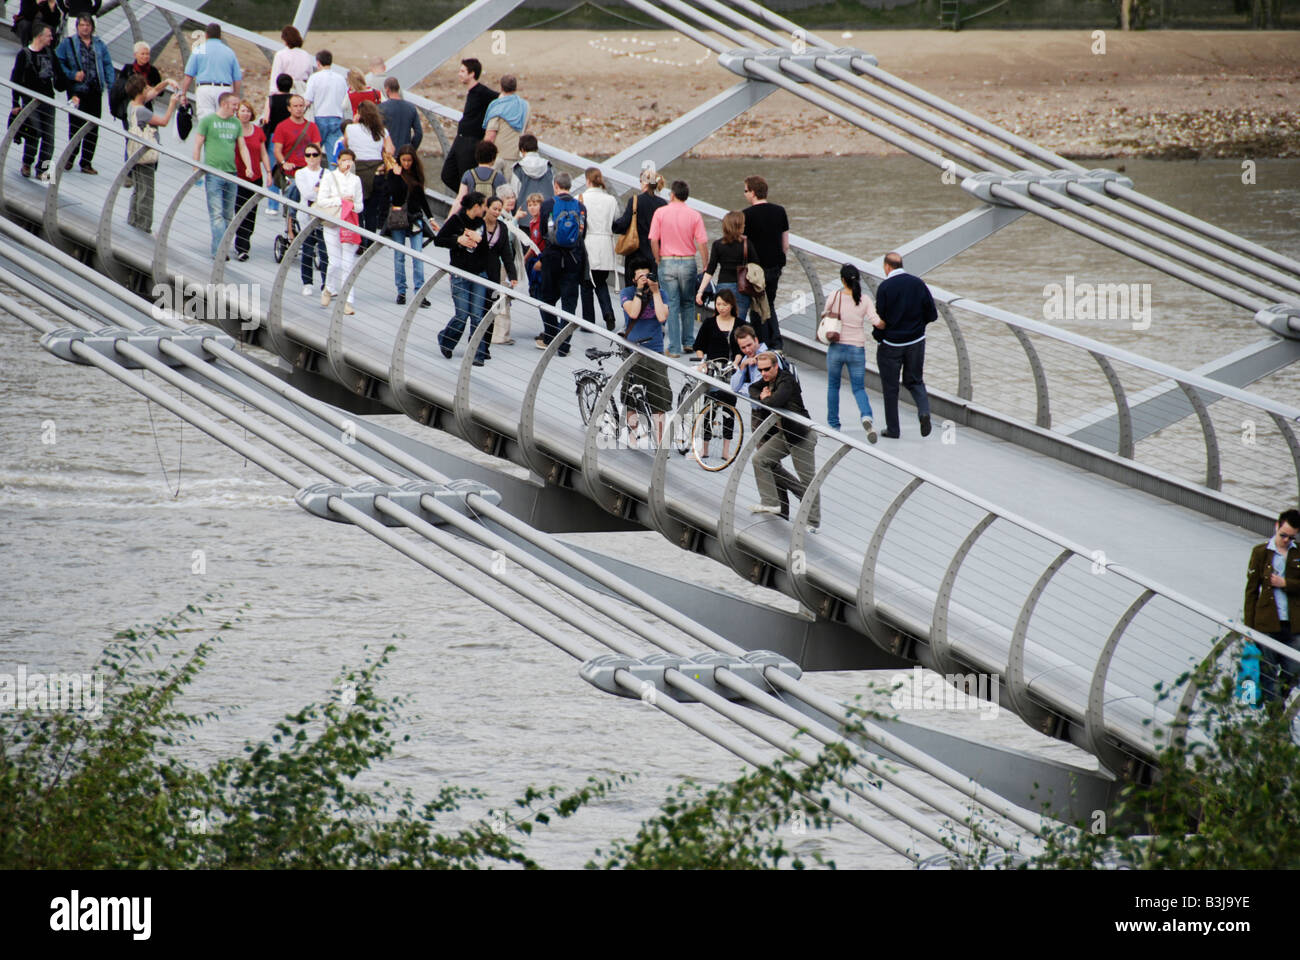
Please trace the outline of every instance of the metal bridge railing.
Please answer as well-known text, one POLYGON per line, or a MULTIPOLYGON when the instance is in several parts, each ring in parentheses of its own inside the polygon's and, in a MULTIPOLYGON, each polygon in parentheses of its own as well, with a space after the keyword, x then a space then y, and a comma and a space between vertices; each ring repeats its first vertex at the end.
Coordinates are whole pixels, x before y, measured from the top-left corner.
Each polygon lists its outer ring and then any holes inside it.
MULTIPOLYGON (((819 470, 812 489, 787 524, 774 518, 754 521, 742 509, 755 495, 747 466, 754 450, 752 433, 736 464, 723 473, 707 473, 663 449, 653 453, 602 442, 578 417, 569 362, 555 356, 563 340, 578 335, 608 346, 615 336, 566 313, 564 335, 543 352, 501 349, 481 372, 471 364, 475 343, 449 363, 436 353, 433 337, 450 316, 445 279, 460 272, 423 253, 403 252, 426 263, 427 279, 402 308, 393 303, 392 241, 377 237, 344 282, 356 292, 357 314, 344 315, 340 296, 328 312, 298 291, 293 253, 274 269, 265 263, 269 235, 265 218, 254 236, 259 256, 245 265, 208 258, 209 232, 190 159, 166 145, 159 147, 155 240, 124 225, 119 142, 127 141, 134 155, 145 145, 111 123, 85 116, 100 129, 102 178, 57 174, 46 194, 0 167, 0 209, 35 226, 55 246, 93 255, 99 269, 128 283, 233 282, 272 288, 252 318, 215 318, 235 337, 254 340, 295 364, 530 467, 546 479, 576 487, 605 509, 636 518, 684 547, 708 552, 747 577, 793 595, 821 616, 853 624, 890 652, 920 660, 944 673, 983 671, 1006 676, 1008 705, 1049 732, 1071 736, 1113 768, 1153 753, 1151 719, 1170 723, 1178 711, 1157 701, 1155 682, 1172 683, 1197 663, 1225 655, 1225 639, 1248 634, 1232 619, 955 485, 817 424, 819 470), (808 532, 811 503, 819 495, 826 518, 818 535, 808 532), (433 307, 420 309, 420 298, 432 292, 433 307)), ((666 366, 675 384, 721 387, 681 364, 641 352, 641 358, 666 366)), ((490 283, 500 299, 530 324, 540 303, 490 283)), ((1295 657, 1265 637, 1251 634, 1256 643, 1295 657)), ((1179 705, 1189 707, 1196 691, 1185 689, 1179 705)), ((236 228, 232 224, 220 243, 228 250, 236 228)), ((213 299, 205 296, 201 316, 212 313, 213 299)), ((299 207, 304 225, 315 214, 299 207)))
MULTIPOLYGON (((1234 519, 1244 513, 1273 516, 1277 504, 1300 490, 1300 410, 1089 338, 933 287, 952 346, 935 350, 942 341, 932 335, 927 377, 936 389, 1021 425, 1031 424, 1141 465, 1156 478, 1165 477, 1213 494, 1212 500, 1235 509, 1234 519)), ((1042 164, 1079 173, 1083 168, 903 82, 858 57, 853 67, 934 109, 919 109, 898 97, 891 104, 1019 169, 1044 171, 1042 164), (987 137, 1031 155, 1031 161, 993 143, 987 137)), ((807 349, 820 350, 811 334, 842 263, 854 263, 873 284, 883 278, 879 264, 792 235, 791 261, 782 276, 782 327, 805 337, 807 349)), ((1136 202, 1206 236, 1232 259, 1230 265, 1300 290, 1300 280, 1280 272, 1300 265, 1109 181, 1104 192, 1136 202), (1259 266, 1252 258, 1264 259, 1280 269, 1259 266)), ((829 43, 749 0, 728 6, 708 0, 696 0, 694 5, 727 18, 734 29, 678 0, 668 5, 726 33, 733 42, 755 48, 740 30, 772 43, 799 35, 820 52, 832 49, 829 43), (764 23, 787 32, 775 35, 764 23)), ((543 143, 541 153, 577 171, 597 165, 611 184, 639 190, 636 176, 543 143)), ((424 111, 444 148, 448 145, 440 121, 459 121, 460 111, 407 91, 404 98, 424 111)), ((185 42, 178 17, 197 12, 169 0, 147 5, 166 14, 179 43, 185 42)), ((256 46, 270 61, 278 46, 254 32, 223 23, 238 39, 256 46)), ((881 89, 822 59, 818 67, 879 97, 881 89)), ((1067 185, 1066 190, 1122 215, 1129 209, 1094 191, 1067 185)), ((728 210, 692 198, 689 203, 712 221, 720 221, 728 210)), ((1163 494, 1169 485, 1157 482, 1149 488, 1163 494)))

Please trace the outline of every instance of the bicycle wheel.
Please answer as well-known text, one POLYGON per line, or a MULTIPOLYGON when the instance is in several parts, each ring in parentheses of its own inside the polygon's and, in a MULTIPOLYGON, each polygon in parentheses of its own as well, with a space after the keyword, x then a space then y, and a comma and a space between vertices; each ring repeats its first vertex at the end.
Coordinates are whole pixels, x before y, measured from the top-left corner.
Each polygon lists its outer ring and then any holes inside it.
POLYGON ((629 398, 627 410, 635 416, 635 425, 628 423, 628 446, 635 449, 652 451, 657 448, 656 428, 652 413, 643 395, 629 398))
MULTIPOLYGON (((672 442, 678 453, 684 456, 688 454, 691 448, 691 431, 694 420, 700 409, 700 402, 698 401, 682 412, 680 416, 675 419, 672 425, 672 442)), ((679 409, 693 388, 693 384, 689 382, 680 390, 675 409, 679 409)))
POLYGON ((739 413, 733 405, 714 399, 707 399, 695 419, 692 430, 691 451, 695 459, 704 470, 718 472, 730 466, 738 455, 744 439, 744 425, 739 413), (713 452, 712 445, 716 443, 724 444, 729 450, 725 456, 703 456, 706 445, 713 452), (729 418, 732 422, 734 435, 730 441, 723 440, 724 425, 729 418))
POLYGON ((578 381, 576 388, 580 413, 584 426, 588 423, 593 412, 600 392, 601 386, 594 377, 587 377, 578 381))
POLYGON ((273 247, 274 259, 276 263, 281 263, 287 251, 289 242, 283 234, 275 236, 273 247))

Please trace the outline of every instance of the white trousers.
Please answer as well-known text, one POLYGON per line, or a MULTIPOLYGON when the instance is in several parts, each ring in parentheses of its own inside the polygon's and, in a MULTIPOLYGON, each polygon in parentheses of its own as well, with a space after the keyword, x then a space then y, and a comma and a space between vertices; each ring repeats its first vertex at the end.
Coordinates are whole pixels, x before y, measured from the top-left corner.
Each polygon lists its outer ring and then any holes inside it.
MULTIPOLYGON (((337 296, 344 278, 350 273, 358 254, 358 245, 349 243, 345 244, 340 242, 340 228, 324 225, 323 232, 329 263, 325 280, 325 287, 331 295, 337 296)), ((354 303, 353 291, 349 290, 347 302, 354 303)))
POLYGON ((217 111, 217 101, 222 94, 231 91, 231 86, 219 86, 207 84, 198 86, 195 95, 196 122, 206 116, 217 111))

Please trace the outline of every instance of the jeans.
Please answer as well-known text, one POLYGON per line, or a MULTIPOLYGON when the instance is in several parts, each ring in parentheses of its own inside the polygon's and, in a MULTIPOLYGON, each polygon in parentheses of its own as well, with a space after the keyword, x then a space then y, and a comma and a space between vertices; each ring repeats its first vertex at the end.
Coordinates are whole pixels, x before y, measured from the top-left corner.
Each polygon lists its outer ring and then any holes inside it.
POLYGON ((322 138, 322 146, 324 150, 323 165, 327 167, 331 166, 334 158, 334 151, 336 146, 341 139, 342 131, 342 122, 341 117, 317 117, 313 120, 322 138))
MULTIPOLYGON (((251 237, 256 225, 257 204, 256 203, 237 228, 234 244, 237 253, 249 253, 251 248, 251 237)), ((260 186, 260 180, 256 181, 242 181, 237 189, 236 202, 236 212, 256 194, 253 190, 246 187, 242 183, 255 183, 260 186)))
MULTIPOLYGON (((78 110, 95 117, 101 117, 103 96, 100 88, 93 88, 89 90, 79 89, 72 91, 79 96, 78 110)), ((91 166, 97 144, 99 126, 92 124, 80 147, 80 167, 85 168, 91 166)), ((68 134, 70 139, 87 122, 70 114, 68 118, 68 134)))
POLYGON ((156 164, 138 164, 131 170, 134 186, 131 194, 127 219, 129 226, 151 233, 156 170, 156 164))
POLYGON ((598 322, 594 312, 595 303, 599 303, 602 313, 602 318, 610 330, 615 329, 616 315, 612 305, 608 284, 608 279, 611 271, 592 270, 584 273, 581 278, 580 291, 583 318, 594 325, 598 322))
POLYGON ((39 173, 47 169, 53 152, 55 115, 54 106, 39 104, 26 123, 22 133, 24 138, 22 159, 23 165, 32 166, 34 162, 39 163, 39 167, 35 172, 39 173))
POLYGON ((918 417, 927 417, 930 413, 929 399, 922 377, 924 360, 925 340, 901 348, 880 343, 877 348, 877 363, 881 379, 886 421, 886 436, 895 437, 900 435, 898 406, 900 370, 902 377, 902 385, 908 388, 916 404, 918 417))
POLYGON ((694 343, 694 323, 696 306, 694 301, 698 279, 696 257, 662 257, 659 266, 659 280, 663 298, 669 310, 666 326, 666 353, 680 355, 683 351, 683 342, 694 343))
MULTIPOLYGON (((764 505, 781 507, 781 516, 789 516, 789 492, 802 499, 816 473, 815 458, 816 433, 810 430, 802 440, 791 442, 779 425, 759 447, 753 458, 753 469, 761 501, 764 505), (780 463, 786 455, 791 456, 799 478, 794 477, 780 463)), ((820 496, 811 505, 808 520, 810 526, 820 526, 820 496)))
MULTIPOLYGON (((422 231, 397 230, 386 233, 388 237, 400 245, 407 244, 416 252, 422 251, 424 240, 422 231)), ((405 264, 406 259, 403 253, 394 250, 394 273, 395 283, 398 294, 405 295, 407 291, 405 264)), ((412 279, 416 292, 425 284, 424 264, 421 259, 412 257, 412 279)))
MULTIPOLYGON (((485 313, 487 288, 481 284, 454 275, 451 279, 451 290, 455 313, 452 319, 438 335, 439 345, 447 355, 459 343, 468 321, 471 334, 477 329, 485 313)), ((489 358, 487 336, 479 344, 475 358, 476 362, 485 361, 489 358)), ((489 279, 485 274, 481 274, 484 280, 489 279)))
MULTIPOLYGON (((542 255, 543 295, 541 299, 552 306, 559 302, 562 309, 570 314, 577 311, 581 278, 586 269, 585 254, 568 252, 549 246, 542 255)), ((543 329, 541 339, 548 345, 560 331, 563 325, 556 315, 547 311, 542 311, 543 329)), ((560 356, 567 356, 571 345, 571 339, 556 352, 560 356)))
POLYGON ((203 176, 212 236, 211 243, 211 255, 215 258, 223 235, 234 217, 236 207, 237 185, 234 181, 224 179, 211 174, 203 176))
POLYGON ((760 342, 766 343, 770 349, 775 350, 783 349, 783 341, 778 322, 776 301, 779 281, 782 271, 781 267, 773 268, 763 267, 765 291, 769 304, 770 310, 770 317, 763 325, 763 329, 759 330, 760 336, 760 342))
POLYGON ((828 347, 828 423, 832 429, 840 430, 839 405, 843 368, 848 368, 851 389, 861 417, 872 417, 872 410, 864 384, 865 370, 865 347, 833 343, 828 347))
POLYGON ((329 259, 321 228, 316 226, 305 238, 300 249, 300 269, 302 284, 306 286, 313 286, 313 261, 320 275, 322 287, 324 284, 329 265, 329 259))
MULTIPOLYGON (((737 302, 736 321, 737 325, 745 324, 747 315, 750 305, 750 298, 748 294, 740 294, 737 283, 715 283, 716 291, 730 290, 736 298, 737 302)), ((766 342, 760 338, 760 342, 766 342)))
MULTIPOLYGON (((1260 647, 1260 685, 1261 703, 1275 699, 1284 701, 1297 681, 1297 672, 1300 668, 1296 663, 1268 649, 1260 647)), ((1286 631, 1266 634, 1271 638, 1293 649, 1300 650, 1300 636, 1286 631)))

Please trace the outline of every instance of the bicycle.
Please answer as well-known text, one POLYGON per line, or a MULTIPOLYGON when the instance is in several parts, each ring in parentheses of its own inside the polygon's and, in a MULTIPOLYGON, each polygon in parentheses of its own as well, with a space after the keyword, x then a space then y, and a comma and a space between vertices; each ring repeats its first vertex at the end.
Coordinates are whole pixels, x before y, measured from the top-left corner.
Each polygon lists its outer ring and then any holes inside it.
MULTIPOLYGON (((718 472, 727 468, 735 461, 743 442, 745 428, 743 419, 734 405, 725 399, 722 391, 709 390, 698 398, 673 424, 675 447, 683 457, 689 452, 701 467, 710 472, 718 472), (722 434, 724 454, 717 458, 709 456, 712 438, 722 434), (733 427, 735 436, 727 440, 728 424, 733 427)), ((735 368, 729 361, 707 360, 705 372, 714 379, 728 382, 735 368)), ((694 386, 689 379, 678 394, 677 405, 679 410, 694 386)))
MULTIPOLYGON (((627 448, 653 450, 657 445, 653 414, 647 400, 645 386, 637 381, 613 393, 601 417, 597 442, 604 447, 626 444, 627 448)), ((611 375, 603 369, 603 361, 614 357, 625 358, 629 351, 618 347, 609 351, 602 351, 590 346, 585 352, 586 357, 597 364, 596 369, 584 368, 573 372, 579 409, 585 427, 594 414, 599 395, 609 381, 611 375)))

